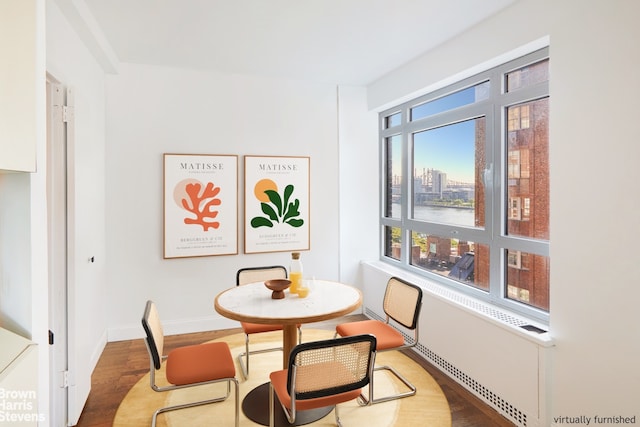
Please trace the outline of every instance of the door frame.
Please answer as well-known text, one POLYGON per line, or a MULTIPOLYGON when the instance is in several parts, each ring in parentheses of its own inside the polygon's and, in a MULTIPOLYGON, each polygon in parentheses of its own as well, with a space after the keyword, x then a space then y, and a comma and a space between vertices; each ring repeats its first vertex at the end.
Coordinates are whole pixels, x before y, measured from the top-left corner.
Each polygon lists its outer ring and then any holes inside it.
POLYGON ((64 85, 53 76, 47 73, 47 208, 49 307, 48 317, 50 334, 49 359, 50 422, 52 426, 70 426, 75 424, 71 419, 75 413, 73 393, 74 379, 74 325, 72 316, 74 304, 73 269, 72 263, 73 235, 75 221, 73 217, 73 155, 73 106, 69 107, 69 103, 73 104, 73 96, 69 89, 65 89, 64 85))

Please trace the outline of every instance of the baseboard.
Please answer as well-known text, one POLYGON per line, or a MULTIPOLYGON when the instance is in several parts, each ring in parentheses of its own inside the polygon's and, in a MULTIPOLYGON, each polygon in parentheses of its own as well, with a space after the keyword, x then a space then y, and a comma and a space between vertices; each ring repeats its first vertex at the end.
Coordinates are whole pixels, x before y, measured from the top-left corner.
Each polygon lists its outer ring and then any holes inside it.
POLYGON ((105 330, 101 336, 91 357, 90 366, 90 371, 93 372, 102 354, 107 343, 107 331, 105 330))
MULTIPOLYGON (((196 318, 162 322, 165 335, 172 335, 210 331, 237 328, 241 327, 239 322, 229 319, 211 316, 211 317, 196 318)), ((144 332, 140 323, 133 325, 116 328, 109 328, 107 331, 107 341, 111 342, 144 338, 144 332)))

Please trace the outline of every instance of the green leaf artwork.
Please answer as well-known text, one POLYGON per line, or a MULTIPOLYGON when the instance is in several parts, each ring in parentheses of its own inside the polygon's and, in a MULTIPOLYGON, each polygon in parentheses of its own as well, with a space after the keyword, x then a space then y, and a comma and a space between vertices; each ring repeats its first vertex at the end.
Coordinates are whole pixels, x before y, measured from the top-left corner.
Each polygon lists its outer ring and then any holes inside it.
POLYGON ((276 189, 270 188, 262 190, 268 201, 262 198, 261 205, 261 210, 266 216, 257 216, 251 219, 250 223, 253 228, 268 227, 272 227, 278 223, 285 223, 296 228, 300 227, 304 224, 304 220, 298 217, 301 215, 299 210, 300 204, 299 199, 292 199, 291 197, 294 191, 294 186, 290 184, 285 187, 282 197, 276 189))

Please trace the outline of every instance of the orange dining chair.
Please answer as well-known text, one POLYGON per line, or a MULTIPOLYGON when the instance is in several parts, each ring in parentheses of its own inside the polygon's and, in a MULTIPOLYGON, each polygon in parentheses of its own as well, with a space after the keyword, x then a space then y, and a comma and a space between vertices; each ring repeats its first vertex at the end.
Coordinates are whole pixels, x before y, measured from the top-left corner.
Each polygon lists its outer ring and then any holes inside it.
POLYGON ((310 342, 297 345, 291 352, 287 368, 270 373, 269 402, 270 411, 269 422, 271 427, 275 425, 275 397, 276 395, 290 424, 295 424, 297 412, 333 406, 337 425, 341 426, 338 408, 338 404, 357 399, 365 399, 362 393, 363 386, 371 385, 376 349, 376 338, 372 334, 310 342))
MULTIPOLYGON (((422 302, 422 288, 404 281, 396 277, 391 277, 387 284, 383 301, 383 307, 386 317, 385 321, 376 320, 372 319, 345 323, 337 325, 335 335, 344 337, 365 334, 371 334, 377 337, 377 352, 397 350, 413 347, 417 344, 419 336, 418 331, 418 323, 422 302), (407 330, 413 332, 413 337, 407 339, 391 322, 391 320, 407 330)), ((417 388, 395 369, 389 366, 377 366, 374 371, 387 370, 405 384, 409 390, 404 392, 374 399, 374 379, 371 380, 372 385, 367 404, 378 403, 415 395, 417 388)))
MULTIPOLYGON (((283 329, 282 325, 274 324, 262 324, 246 322, 240 322, 245 336, 245 352, 238 354, 238 360, 243 376, 246 380, 249 374, 249 355, 263 353, 273 351, 282 351, 283 347, 270 348, 258 350, 250 351, 249 347, 250 335, 259 333, 275 331, 283 329)), ((255 282, 261 282, 273 279, 287 279, 287 269, 283 266, 276 265, 274 266, 250 267, 241 269, 237 271, 236 278, 236 286, 239 286, 255 282)), ((298 342, 301 343, 301 326, 297 324, 298 328, 298 342)))
POLYGON ((224 342, 210 342, 202 344, 185 346, 174 349, 165 356, 163 355, 164 335, 162 326, 156 306, 152 301, 147 301, 142 321, 142 325, 146 335, 145 341, 150 359, 150 384, 152 389, 157 392, 161 392, 221 382, 227 382, 226 395, 205 400, 167 407, 160 408, 153 415, 151 426, 155 427, 158 415, 164 412, 224 401, 231 395, 231 383, 235 389, 235 426, 239 427, 239 386, 235 374, 235 365, 228 344, 224 342), (165 361, 165 376, 170 385, 166 386, 157 386, 156 381, 156 371, 160 369, 165 361))

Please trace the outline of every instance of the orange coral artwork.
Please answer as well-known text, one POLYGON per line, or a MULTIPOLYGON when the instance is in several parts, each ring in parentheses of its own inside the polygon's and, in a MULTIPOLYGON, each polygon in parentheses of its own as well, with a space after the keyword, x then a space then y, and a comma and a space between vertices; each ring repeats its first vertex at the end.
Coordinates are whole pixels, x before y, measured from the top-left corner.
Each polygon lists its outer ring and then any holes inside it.
POLYGON ((165 153, 163 171, 164 177, 164 214, 163 247, 165 259, 187 257, 238 254, 238 155, 190 154, 181 154, 165 153))
POLYGON ((215 218, 218 216, 219 210, 215 208, 223 203, 218 196, 221 190, 221 187, 216 187, 214 183, 208 182, 203 186, 204 184, 194 179, 186 179, 177 184, 174 191, 174 199, 177 204, 193 215, 184 217, 184 223, 188 225, 200 225, 206 232, 209 228, 218 229, 221 223, 215 218))

